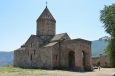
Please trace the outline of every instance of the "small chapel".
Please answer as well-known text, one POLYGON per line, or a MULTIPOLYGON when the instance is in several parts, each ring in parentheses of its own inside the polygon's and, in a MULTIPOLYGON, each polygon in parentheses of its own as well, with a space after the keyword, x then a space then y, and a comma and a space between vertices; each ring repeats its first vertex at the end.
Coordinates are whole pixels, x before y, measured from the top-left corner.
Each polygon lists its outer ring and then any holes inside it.
POLYGON ((56 21, 53 16, 49 10, 47 6, 46 6, 44 10, 41 14, 36 21, 37 24, 36 29, 36 35, 31 35, 25 43, 18 49, 14 51, 14 62, 13 66, 15 67, 28 68, 38 68, 53 69, 57 68, 66 69, 71 69, 79 71, 91 71, 93 70, 92 63, 91 45, 91 41, 86 40, 82 39, 71 39, 67 33, 56 34, 56 21))

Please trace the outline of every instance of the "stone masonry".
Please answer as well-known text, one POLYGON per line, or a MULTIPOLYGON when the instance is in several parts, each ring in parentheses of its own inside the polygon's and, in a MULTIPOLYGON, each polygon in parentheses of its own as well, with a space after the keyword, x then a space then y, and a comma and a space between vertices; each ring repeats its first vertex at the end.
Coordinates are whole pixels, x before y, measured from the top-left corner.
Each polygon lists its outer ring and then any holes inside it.
POLYGON ((47 7, 46 5, 46 7, 42 13, 39 17, 36 22, 37 22, 37 26, 36 35, 31 35, 28 40, 27 40, 25 44, 24 44, 18 49, 14 51, 14 67, 31 68, 43 68, 52 69, 56 68, 69 69, 73 69, 79 71, 91 71, 93 70, 92 65, 91 45, 91 41, 86 40, 82 39, 71 39, 68 35, 67 33, 56 34, 56 21, 52 15, 47 7))
POLYGON ((93 57, 92 60, 92 65, 95 66, 96 66, 96 63, 99 58, 100 61, 100 65, 102 68, 106 68, 111 67, 110 65, 110 61, 107 57, 107 55, 104 55, 100 54, 100 57, 93 57))
POLYGON ((104 55, 100 54, 100 66, 104 68, 112 67, 110 66, 110 62, 108 58, 107 59, 107 55, 104 55))
POLYGON ((97 63, 96 63, 99 58, 100 60, 100 57, 92 57, 92 63, 93 67, 97 66, 97 63))

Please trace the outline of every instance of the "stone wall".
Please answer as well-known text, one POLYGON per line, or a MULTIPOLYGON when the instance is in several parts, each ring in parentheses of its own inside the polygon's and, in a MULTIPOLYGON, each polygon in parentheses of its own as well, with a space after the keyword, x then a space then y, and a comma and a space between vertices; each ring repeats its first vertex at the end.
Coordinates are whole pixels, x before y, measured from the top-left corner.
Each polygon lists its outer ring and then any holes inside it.
POLYGON ((30 37, 28 41, 27 40, 25 47, 26 45, 25 50, 15 50, 14 53, 14 66, 17 67, 32 68, 45 68, 52 69, 52 47, 40 47, 40 44, 38 40, 33 37, 30 37))
POLYGON ((52 55, 51 57, 52 53, 52 47, 44 47, 46 48, 41 48, 37 50, 36 51, 34 57, 33 55, 33 60, 30 61, 30 62, 32 65, 32 67, 43 68, 53 69, 52 68, 52 55))
POLYGON ((59 44, 58 43, 56 44, 51 48, 53 48, 52 53, 52 62, 53 68, 59 68, 60 64, 60 53, 59 44))
POLYGON ((96 66, 96 62, 99 58, 100 60, 100 57, 93 57, 92 60, 92 65, 95 66, 96 66))
POLYGON ((14 67, 18 67, 29 68, 45 68, 52 69, 52 60, 51 62, 52 59, 51 54, 52 56, 51 52, 52 54, 51 50, 52 52, 52 47, 49 47, 45 48, 41 48, 37 50, 35 50, 35 54, 32 53, 33 51, 28 51, 30 52, 28 53, 29 52, 25 52, 28 50, 16 50, 14 53, 14 67), (28 54, 30 53, 31 52, 31 54, 28 54))
POLYGON ((24 50, 15 50, 14 53, 14 67, 20 67, 18 66, 23 67, 24 67, 24 54, 25 56, 24 50))
POLYGON ((100 54, 100 66, 104 68, 110 67, 110 62, 108 58, 106 57, 108 56, 102 56, 104 55, 100 54))

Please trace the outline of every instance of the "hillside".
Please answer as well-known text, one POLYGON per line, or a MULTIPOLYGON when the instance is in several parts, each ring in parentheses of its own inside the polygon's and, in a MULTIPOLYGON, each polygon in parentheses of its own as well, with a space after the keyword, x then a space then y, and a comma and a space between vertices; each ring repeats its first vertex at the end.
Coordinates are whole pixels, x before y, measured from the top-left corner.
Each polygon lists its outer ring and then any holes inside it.
POLYGON ((6 65, 13 64, 13 60, 14 52, 13 51, 11 52, 0 52, 0 66, 2 66, 6 65))
MULTIPOLYGON (((92 41, 92 47, 91 45, 92 51, 92 57, 98 57, 100 55, 98 54, 103 54, 104 50, 104 49, 107 45, 107 42, 96 40, 97 41, 92 41)), ((0 66, 9 65, 9 64, 13 64, 14 51, 13 53, 13 51, 11 52, 0 52, 0 66)))
POLYGON ((97 41, 92 41, 92 47, 91 45, 92 51, 92 57, 99 57, 100 54, 104 54, 104 50, 106 47, 108 43, 104 41, 103 41, 95 40, 97 41))

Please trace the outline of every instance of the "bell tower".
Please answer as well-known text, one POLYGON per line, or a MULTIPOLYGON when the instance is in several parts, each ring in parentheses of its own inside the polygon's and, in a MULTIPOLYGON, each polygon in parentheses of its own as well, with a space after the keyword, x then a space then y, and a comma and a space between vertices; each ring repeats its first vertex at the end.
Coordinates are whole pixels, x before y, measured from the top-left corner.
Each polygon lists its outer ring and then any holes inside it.
POLYGON ((46 7, 42 13, 36 21, 37 23, 37 28, 36 35, 37 35, 43 39, 45 41, 46 41, 53 37, 56 33, 56 28, 55 30, 56 25, 56 21, 50 12, 47 6, 46 7))

